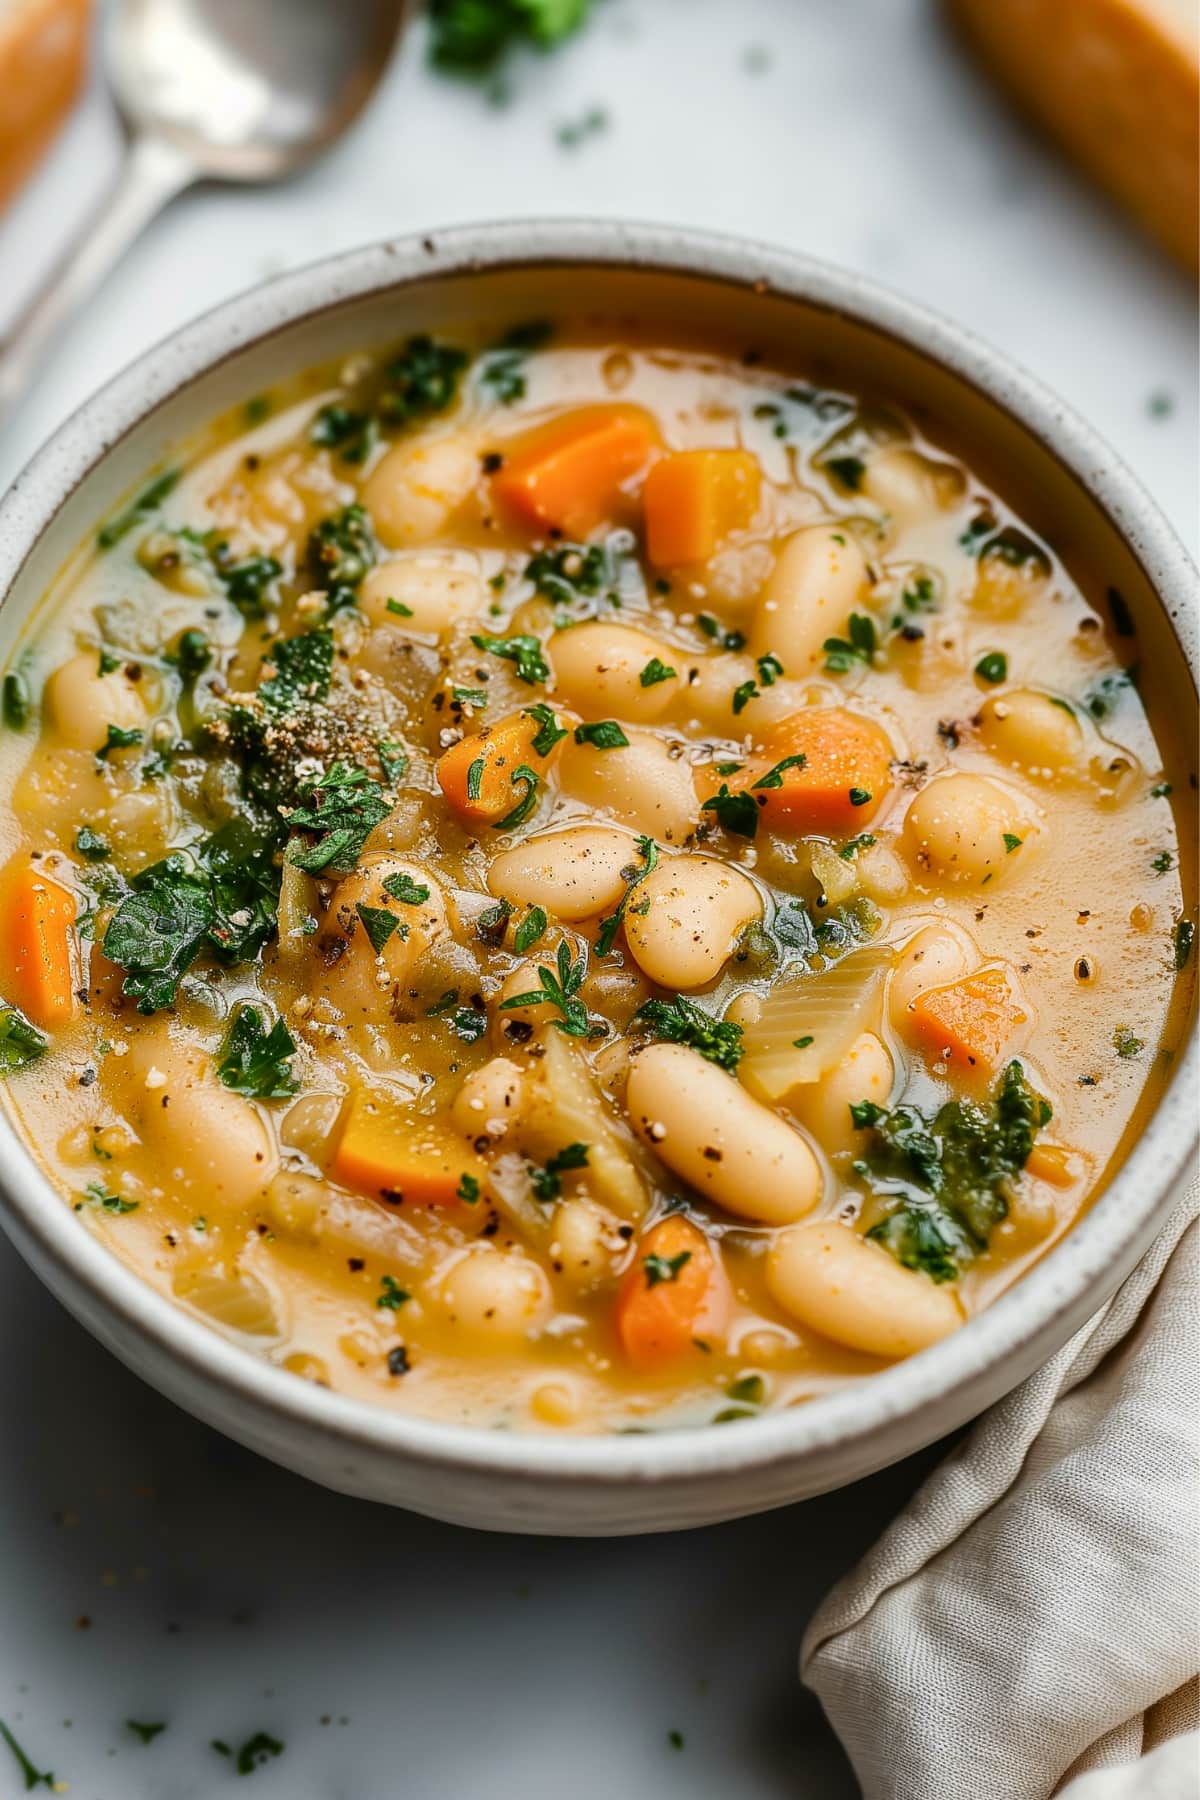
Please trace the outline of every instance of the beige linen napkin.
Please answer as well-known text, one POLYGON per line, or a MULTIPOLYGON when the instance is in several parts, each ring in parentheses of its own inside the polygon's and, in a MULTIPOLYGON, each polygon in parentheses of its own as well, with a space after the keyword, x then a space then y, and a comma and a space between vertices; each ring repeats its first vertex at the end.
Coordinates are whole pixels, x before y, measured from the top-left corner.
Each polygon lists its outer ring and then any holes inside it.
POLYGON ((863 1559, 828 1595, 808 1627, 801 1653, 801 1676, 819 1697, 846 1749, 868 1800, 1091 1800, 1191 1800, 1200 1795, 1200 1737, 1197 1733, 1198 1526, 1197 1441, 1200 1406, 1197 1288, 1200 1235, 1195 1191, 1111 1301, 1048 1363, 981 1419, 863 1559))

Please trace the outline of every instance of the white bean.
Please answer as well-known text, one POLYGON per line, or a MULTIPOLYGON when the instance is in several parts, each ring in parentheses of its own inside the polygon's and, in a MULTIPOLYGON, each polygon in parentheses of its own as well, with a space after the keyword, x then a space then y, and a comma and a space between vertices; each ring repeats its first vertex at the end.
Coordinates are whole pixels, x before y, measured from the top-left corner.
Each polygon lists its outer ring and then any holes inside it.
POLYGON ((441 635, 460 619, 474 617, 484 609, 488 593, 477 558, 472 552, 450 549, 424 551, 393 557, 371 569, 361 585, 359 605, 374 626, 386 626, 416 633, 441 635))
POLYGON ((899 1358, 914 1354, 947 1336, 961 1324, 964 1316, 954 1291, 898 1264, 886 1249, 834 1220, 823 1220, 799 1226, 779 1236, 767 1259, 767 1285, 775 1301, 801 1324, 849 1348, 877 1357, 899 1358))
POLYGON ((809 1212, 820 1196, 822 1181, 818 1162, 807 1141, 781 1118, 753 1098, 738 1082, 692 1049, 679 1045, 653 1044, 632 1058, 625 1102, 633 1128, 670 1169, 697 1190, 737 1216, 772 1225, 791 1223, 809 1212))
POLYGON ((584 719, 594 721, 610 717, 647 724, 662 716, 680 689, 679 669, 684 663, 683 653, 637 629, 597 620, 559 631, 550 640, 547 651, 554 668, 558 692, 584 719), (667 678, 644 684, 642 678, 655 660, 675 672, 667 678))
POLYGON ((935 459, 904 445, 894 444, 876 450, 867 461, 863 487, 868 496, 899 525, 908 525, 957 503, 966 491, 966 480, 962 470, 955 464, 935 459))
POLYGON ((496 1341, 520 1339, 543 1324, 551 1311, 552 1300, 547 1277, 539 1265, 517 1253, 500 1250, 489 1244, 479 1244, 464 1252, 436 1282, 436 1297, 452 1323, 465 1333, 496 1341))
POLYGON ((122 1083, 129 1082, 128 1106, 143 1142, 155 1146, 166 1165, 161 1176, 177 1195, 187 1195, 200 1212, 215 1206, 243 1207, 259 1196, 278 1171, 278 1155, 274 1136, 255 1105, 219 1084, 209 1052, 157 1034, 135 1042, 121 1072, 122 1083))
POLYGON ((1072 707, 1032 689, 1018 689, 988 698, 980 709, 979 722, 981 739, 995 756, 1033 775, 1050 776, 1081 764, 1084 744, 1082 727, 1072 707))
POLYGON ((981 885, 985 880, 998 879, 1018 860, 1013 855, 1036 829, 1021 798, 992 778, 965 772, 954 772, 931 781, 910 804, 904 823, 905 848, 913 865, 936 880, 981 885))
POLYGON ((625 1242, 618 1234, 619 1222, 615 1216, 588 1198, 574 1197, 562 1201, 555 1211, 549 1254, 555 1266, 578 1290, 587 1291, 600 1285, 613 1274, 616 1257, 625 1251, 625 1242))
POLYGON ((477 440, 464 434, 452 434, 421 442, 402 439, 386 453, 367 479, 363 497, 381 541, 391 549, 427 541, 442 531, 451 513, 465 500, 480 478, 479 447, 477 440))
POLYGON ((697 855, 674 857, 661 864, 637 887, 635 900, 625 914, 625 937, 636 963, 650 980, 668 989, 685 990, 700 988, 714 980, 733 951, 744 928, 762 915, 762 901, 756 886, 740 870, 715 858, 697 855))
POLYGON ((636 840, 625 832, 598 826, 582 826, 563 829, 528 838, 493 858, 487 877, 490 893, 519 905, 538 905, 568 924, 596 917, 617 905, 625 890, 629 871, 641 867, 636 840))
POLYGON ((679 752, 680 746, 649 731, 628 728, 628 747, 605 750, 573 742, 565 746, 560 767, 560 787, 565 794, 617 819, 633 829, 668 844, 682 844, 696 828, 698 805, 691 763, 679 752))
POLYGON ((789 679, 798 680, 820 671, 824 664, 824 640, 833 635, 843 635, 849 613, 861 603, 867 580, 866 563, 856 541, 849 533, 815 525, 801 530, 786 541, 755 612, 751 646, 755 655, 775 654, 789 679))
POLYGON ((871 1032, 864 1032, 854 1042, 842 1060, 825 1074, 819 1082, 796 1090, 794 1104, 797 1115, 829 1154, 851 1149, 861 1142, 850 1112, 851 1105, 866 1100, 886 1107, 893 1087, 894 1071, 891 1056, 879 1037, 871 1032))
POLYGON ((345 949, 311 981, 311 992, 332 1001, 346 1016, 385 1017, 395 986, 406 983, 432 944, 447 934, 450 923, 445 895, 427 866, 384 852, 365 857, 356 870, 337 885, 331 904, 326 935, 345 942, 345 949), (392 914, 398 923, 379 951, 375 951, 358 910, 360 906, 392 914), (390 893, 384 883, 406 877, 413 890, 426 889, 426 897, 412 905, 390 893))
POLYGON ((524 1100, 524 1077, 521 1069, 506 1057, 497 1056, 465 1078, 452 1104, 451 1117, 455 1129, 468 1139, 475 1141, 484 1136, 493 1141, 503 1137, 520 1118, 524 1100))
POLYGON ((109 723, 126 730, 144 727, 147 708, 138 685, 130 681, 123 667, 100 675, 98 652, 90 648, 77 654, 54 672, 46 684, 45 694, 47 706, 61 742, 70 747, 96 751, 105 745, 109 723))

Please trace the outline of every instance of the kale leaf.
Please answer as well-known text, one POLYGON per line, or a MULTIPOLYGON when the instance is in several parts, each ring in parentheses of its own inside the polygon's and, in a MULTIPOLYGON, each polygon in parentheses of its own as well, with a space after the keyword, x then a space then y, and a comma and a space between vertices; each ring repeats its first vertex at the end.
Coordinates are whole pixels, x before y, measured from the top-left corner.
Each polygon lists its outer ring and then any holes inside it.
POLYGON ((948 1100, 931 1119, 914 1105, 885 1110, 868 1101, 850 1106, 855 1126, 872 1131, 871 1148, 854 1168, 876 1196, 893 1207, 866 1235, 885 1246, 906 1267, 924 1271, 936 1282, 955 1281, 970 1262, 987 1248, 991 1232, 1008 1214, 1008 1189, 1029 1158, 1037 1132, 1050 1120, 1051 1108, 1029 1085, 1020 1061, 1012 1060, 1004 1070, 989 1101, 948 1100))
POLYGON ((304 846, 294 838, 288 850, 288 861, 309 873, 342 876, 352 871, 371 831, 388 815, 389 807, 378 784, 362 769, 340 760, 306 787, 311 804, 294 808, 288 819, 292 830, 313 834, 315 840, 304 846))
POLYGON ((684 995, 676 995, 673 1000, 649 999, 634 1014, 633 1024, 645 1027, 659 1040, 692 1048, 722 1069, 732 1073, 743 1054, 742 1027, 732 1022, 719 1020, 684 995))
POLYGON ((204 950, 231 964, 252 958, 275 927, 279 875, 273 861, 276 843, 272 834, 259 832, 249 820, 237 817, 201 843, 175 851, 137 876, 109 922, 102 945, 106 956, 126 970, 124 993, 137 1000, 139 1012, 148 1013, 172 1005, 180 981, 204 950))
POLYGON ((298 1047, 283 1019, 277 1019, 269 1031, 265 1031, 261 1015, 255 1007, 243 1004, 235 1012, 218 1065, 218 1076, 226 1088, 250 1098, 275 1099, 291 1097, 299 1090, 300 1081, 293 1071, 289 1060, 298 1047))

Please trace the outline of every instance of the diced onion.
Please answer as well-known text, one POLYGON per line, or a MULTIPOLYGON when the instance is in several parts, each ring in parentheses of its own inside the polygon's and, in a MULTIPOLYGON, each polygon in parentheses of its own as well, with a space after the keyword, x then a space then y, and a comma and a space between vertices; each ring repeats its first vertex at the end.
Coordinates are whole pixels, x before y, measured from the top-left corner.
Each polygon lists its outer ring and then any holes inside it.
POLYGON ((273 1337, 280 1335, 281 1327, 273 1301, 265 1286, 255 1277, 247 1273, 228 1275, 215 1270, 202 1270, 194 1272, 181 1272, 174 1285, 176 1296, 206 1314, 214 1323, 245 1335, 273 1337))
POLYGON ((868 946, 847 955, 828 970, 784 982, 763 999, 758 1018, 744 1027, 744 1055, 737 1071, 744 1084, 757 1098, 774 1104, 799 1085, 816 1082, 843 1057, 866 1024, 880 994, 883 977, 893 955, 888 947, 868 946))

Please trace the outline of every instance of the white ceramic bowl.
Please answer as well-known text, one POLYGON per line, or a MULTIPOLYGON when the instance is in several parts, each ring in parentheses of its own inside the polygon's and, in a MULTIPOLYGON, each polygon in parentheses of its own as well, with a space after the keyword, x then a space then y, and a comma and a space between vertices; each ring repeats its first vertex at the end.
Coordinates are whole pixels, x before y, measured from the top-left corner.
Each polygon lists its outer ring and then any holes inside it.
MULTIPOLYGON (((152 349, 65 423, 0 503, 0 657, 70 553, 176 441, 214 414, 302 366, 424 328, 452 334, 456 325, 578 312, 660 321, 665 335, 714 329, 819 377, 894 396, 943 441, 957 446, 1068 559, 1099 566, 1122 591, 1136 619, 1155 709, 1185 722, 1196 717, 1195 571, 1151 499, 1096 435, 1043 388, 966 332, 858 277, 750 243, 661 228, 559 223, 487 226, 389 242, 299 271, 224 305, 152 349)), ((1164 1222, 1195 1141, 1196 1033, 1168 1090, 1115 1180, 1063 1243, 998 1302, 947 1341, 858 1385, 733 1428, 587 1437, 503 1433, 436 1423, 352 1401, 293 1377, 212 1330, 151 1289, 83 1228, 0 1117, 0 1217, 19 1250, 55 1294, 99 1340, 161 1392, 255 1450, 327 1486, 473 1526, 531 1533, 614 1534, 696 1526, 773 1507, 852 1481, 914 1451, 975 1415, 1035 1369, 1113 1293, 1164 1222)))

